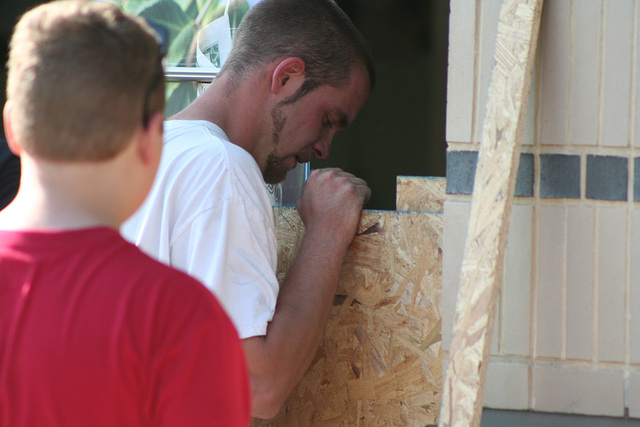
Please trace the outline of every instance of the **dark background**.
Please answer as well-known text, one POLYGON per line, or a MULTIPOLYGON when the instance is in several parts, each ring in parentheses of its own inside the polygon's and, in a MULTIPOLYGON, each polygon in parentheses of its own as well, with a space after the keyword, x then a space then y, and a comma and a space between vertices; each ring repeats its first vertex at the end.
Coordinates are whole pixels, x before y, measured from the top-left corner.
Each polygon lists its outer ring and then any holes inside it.
POLYGON ((377 74, 377 85, 354 123, 336 136, 329 159, 322 162, 312 160, 312 167, 339 166, 366 180, 372 189, 372 197, 365 208, 395 210, 396 176, 445 176, 445 157, 446 151, 445 128, 449 0, 337 0, 368 41, 373 51, 377 74))
MULTIPOLYGON (((6 66, 9 41, 15 24, 21 15, 26 11, 39 4, 48 2, 41 0, 0 0, 0 47, 2 50, 2 57, 0 58, 2 62, 2 67, 0 71, 0 82, 2 82, 2 88, 0 98, 0 105, 4 106, 6 98, 6 66)), ((0 128, 1 132, 0 136, 4 137, 4 129, 2 125, 0 128)))

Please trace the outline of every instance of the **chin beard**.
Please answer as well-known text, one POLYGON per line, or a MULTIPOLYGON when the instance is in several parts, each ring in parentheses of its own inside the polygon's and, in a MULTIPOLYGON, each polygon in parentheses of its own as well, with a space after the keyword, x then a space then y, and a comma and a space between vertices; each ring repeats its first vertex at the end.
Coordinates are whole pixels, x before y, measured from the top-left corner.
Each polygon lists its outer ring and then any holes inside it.
POLYGON ((277 158, 273 153, 269 155, 263 174, 264 181, 268 184, 277 184, 284 181, 289 170, 288 169, 281 159, 277 158))

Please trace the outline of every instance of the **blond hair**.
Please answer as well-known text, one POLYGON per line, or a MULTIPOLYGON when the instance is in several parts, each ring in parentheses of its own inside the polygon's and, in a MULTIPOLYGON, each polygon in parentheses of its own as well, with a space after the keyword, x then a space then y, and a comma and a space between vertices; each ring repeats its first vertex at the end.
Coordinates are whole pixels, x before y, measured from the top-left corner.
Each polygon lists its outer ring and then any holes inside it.
POLYGON ((17 24, 11 40, 8 64, 7 99, 12 103, 11 118, 13 133, 25 150, 35 157, 55 161, 98 161, 112 158, 124 148, 133 133, 141 124, 145 126, 150 115, 164 108, 164 81, 160 50, 152 30, 143 22, 124 13, 115 6, 85 1, 62 1, 41 5, 26 13, 17 24))

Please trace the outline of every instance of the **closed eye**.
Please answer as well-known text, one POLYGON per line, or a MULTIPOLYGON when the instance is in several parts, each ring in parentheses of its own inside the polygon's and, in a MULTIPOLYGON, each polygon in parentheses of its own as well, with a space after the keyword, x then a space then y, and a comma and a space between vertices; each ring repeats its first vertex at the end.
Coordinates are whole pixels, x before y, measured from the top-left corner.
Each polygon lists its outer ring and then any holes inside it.
POLYGON ((333 127, 335 123, 330 116, 326 115, 323 120, 323 127, 327 129, 329 129, 333 127))
POLYGON ((347 115, 342 109, 338 109, 336 113, 338 116, 337 122, 331 114, 325 115, 323 121, 323 128, 330 129, 337 126, 339 130, 346 128, 349 124, 349 120, 347 115))

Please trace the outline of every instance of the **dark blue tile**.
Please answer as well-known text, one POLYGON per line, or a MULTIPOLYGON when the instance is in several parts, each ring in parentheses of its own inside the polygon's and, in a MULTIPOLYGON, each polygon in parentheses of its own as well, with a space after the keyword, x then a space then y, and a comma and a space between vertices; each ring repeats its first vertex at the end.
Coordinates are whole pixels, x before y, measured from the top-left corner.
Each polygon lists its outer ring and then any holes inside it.
POLYGON ((636 157, 635 159, 634 157, 634 201, 636 202, 640 202, 640 157, 636 157))
POLYGON ((575 155, 547 154, 542 154, 540 157, 540 197, 545 198, 580 198, 580 157, 575 155))
MULTIPOLYGON (((462 194, 467 195, 472 194, 478 158, 478 152, 474 151, 449 151, 447 154, 447 160, 446 175, 447 179, 446 190, 447 194, 462 194)), ((516 186, 514 195, 518 197, 529 197, 533 196, 534 171, 534 158, 533 154, 527 153, 523 153, 520 157, 516 186)))
POLYGON ((586 198, 591 199, 621 201, 627 201, 628 171, 627 158, 614 156, 603 156, 589 155, 587 158, 587 167, 586 198))
POLYGON ((476 168, 478 157, 478 152, 474 151, 448 151, 446 157, 446 190, 447 194, 472 194, 476 168))
POLYGON ((521 153, 515 191, 514 195, 517 197, 533 197, 534 177, 534 156, 530 153, 521 153))

